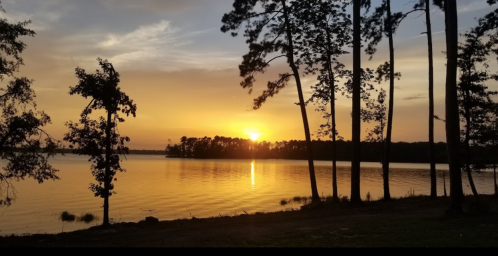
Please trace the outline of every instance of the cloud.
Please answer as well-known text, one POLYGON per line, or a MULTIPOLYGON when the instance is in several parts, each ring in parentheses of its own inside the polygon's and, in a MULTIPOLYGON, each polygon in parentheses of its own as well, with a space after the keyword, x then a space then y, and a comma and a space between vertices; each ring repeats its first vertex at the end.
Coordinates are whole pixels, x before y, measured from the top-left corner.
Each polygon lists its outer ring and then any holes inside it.
POLYGON ((479 1, 473 0, 468 0, 466 1, 462 1, 457 3, 458 12, 461 13, 465 13, 479 10, 487 8, 489 8, 489 4, 485 3, 487 2, 483 0, 479 1))
POLYGON ((198 47, 193 44, 200 42, 204 36, 213 31, 213 29, 188 31, 187 28, 181 28, 173 26, 171 21, 163 20, 155 23, 140 26, 130 32, 118 33, 98 31, 89 31, 80 34, 69 36, 61 40, 65 46, 57 48, 59 57, 64 58, 71 57, 84 62, 93 61, 98 55, 123 68, 164 70, 162 71, 175 71, 185 69, 198 69, 215 70, 231 68, 239 64, 240 58, 239 54, 208 47, 198 47))
POLYGON ((103 4, 110 8, 115 8, 136 9, 153 12, 183 12, 196 5, 201 4, 202 0, 183 0, 179 1, 151 0, 139 0, 141 1, 133 0, 103 0, 103 4))
POLYGON ((36 3, 29 3, 31 8, 33 8, 33 12, 17 11, 17 5, 23 5, 14 1, 2 1, 2 5, 5 9, 5 13, 0 13, 0 18, 4 18, 11 22, 20 22, 28 20, 32 22, 29 26, 29 28, 38 31, 43 31, 48 30, 60 21, 63 16, 68 10, 72 8, 70 5, 59 5, 59 0, 46 0, 42 1, 36 1, 36 3))
POLYGON ((425 99, 426 97, 425 95, 421 94, 418 94, 414 95, 403 98, 404 101, 408 101, 421 99, 425 99))

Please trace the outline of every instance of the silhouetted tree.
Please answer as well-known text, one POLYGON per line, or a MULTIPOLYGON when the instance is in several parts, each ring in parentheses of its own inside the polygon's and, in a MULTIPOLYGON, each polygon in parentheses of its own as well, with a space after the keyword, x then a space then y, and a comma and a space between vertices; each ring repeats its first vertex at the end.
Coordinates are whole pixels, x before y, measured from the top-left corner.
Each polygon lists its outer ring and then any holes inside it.
POLYGON ((431 183, 430 196, 433 200, 437 198, 437 187, 436 164, 435 160, 434 139, 434 124, 435 116, 434 95, 434 66, 433 53, 432 26, 430 8, 430 0, 420 0, 420 5, 425 4, 426 26, 427 30, 426 32, 427 36, 428 48, 428 57, 429 89, 429 127, 428 132, 429 136, 429 153, 430 171, 431 183))
POLYGON ((430 175, 430 181, 431 185, 430 190, 430 197, 433 199, 437 199, 437 181, 436 170, 434 136, 434 122, 435 118, 434 109, 434 67, 433 54, 432 25, 430 9, 430 0, 420 0, 414 5, 413 9, 404 14, 402 20, 411 13, 418 11, 423 11, 425 14, 426 32, 423 32, 427 35, 428 51, 428 77, 429 82, 428 86, 429 96, 429 125, 428 129, 429 145, 429 153, 430 175))
MULTIPOLYGON (((12 78, 0 91, 0 158, 2 162, 2 168, 0 172, 0 206, 10 206, 16 198, 13 181, 19 181, 28 178, 32 178, 40 184, 47 180, 60 180, 56 174, 58 170, 49 165, 49 158, 54 156, 56 151, 63 146, 43 129, 46 125, 51 123, 50 117, 43 111, 37 111, 35 99, 36 95, 32 87, 33 80, 23 77, 18 78, 14 75, 24 63, 20 55, 27 45, 18 38, 24 36, 35 36, 35 31, 26 28, 32 21, 24 21, 16 23, 10 23, 6 18, 0 18, 0 82, 7 78, 12 78)), ((0 2, 0 12, 6 12, 2 7, 0 2)))
POLYGON ((116 72, 112 64, 105 60, 99 58, 97 59, 102 70, 96 70, 96 74, 87 74, 85 70, 78 67, 76 69, 76 76, 79 80, 78 84, 74 87, 70 87, 70 95, 78 94, 85 98, 91 98, 90 102, 86 108, 81 112, 79 123, 65 122, 70 131, 65 135, 64 140, 70 142, 70 148, 75 148, 74 153, 90 156, 89 161, 92 161, 91 170, 98 184, 90 184, 90 189, 95 195, 104 199, 103 209, 103 226, 109 225, 109 198, 113 193, 114 185, 112 181, 117 181, 114 177, 118 171, 122 172, 126 171, 120 165, 120 154, 127 154, 129 150, 124 144, 130 141, 130 137, 122 137, 119 133, 118 124, 126 120, 120 116, 120 112, 127 116, 132 115, 135 117, 137 108, 133 102, 121 89, 118 85, 120 81, 118 72, 116 72), (89 118, 93 111, 99 111, 100 109, 106 112, 106 118, 101 116, 96 120, 89 118))
POLYGON ((367 109, 363 111, 362 115, 365 122, 375 122, 376 124, 373 129, 369 130, 366 137, 365 141, 380 144, 379 152, 381 152, 380 163, 384 159, 383 152, 383 148, 385 141, 384 135, 386 123, 387 116, 386 112, 387 108, 385 103, 386 93, 383 87, 378 94, 377 99, 369 99, 369 102, 367 104, 367 109))
POLYGON ((324 118, 330 121, 320 127, 319 135, 324 136, 329 136, 332 140, 332 200, 339 203, 339 198, 337 186, 337 145, 336 141, 338 136, 336 118, 336 93, 340 91, 338 84, 339 80, 344 74, 344 65, 337 60, 340 56, 349 53, 342 48, 351 46, 352 40, 351 35, 352 33, 351 28, 352 22, 345 9, 351 3, 346 1, 322 0, 311 0, 297 2, 298 6, 296 14, 301 21, 299 25, 303 35, 301 39, 296 41, 297 47, 306 66, 305 75, 317 75, 318 84, 312 87, 314 93, 309 101, 321 104, 316 110, 324 113, 324 118), (330 103, 330 112, 327 112, 325 106, 330 103))
MULTIPOLYGON (((425 4, 426 26, 427 30, 426 32, 427 36, 428 48, 428 61, 429 65, 428 69, 429 75, 429 136, 429 156, 430 168, 431 186, 430 195, 432 199, 437 199, 437 188, 436 165, 435 159, 434 140, 434 122, 435 118, 434 93, 434 66, 433 53, 432 26, 430 10, 430 0, 420 0, 420 5, 425 4)), ((445 196, 446 194, 446 188, 445 190, 445 196)))
POLYGON ((458 86, 458 91, 460 111, 463 126, 462 133, 462 139, 465 158, 465 163, 463 168, 467 173, 468 179, 473 193, 477 201, 479 201, 478 193, 472 177, 472 171, 484 167, 477 162, 476 156, 472 156, 471 145, 480 142, 478 138, 485 129, 487 124, 491 122, 489 112, 493 109, 494 103, 490 97, 498 92, 490 91, 485 84, 491 77, 488 71, 489 65, 487 61, 487 56, 491 53, 492 47, 495 43, 494 40, 483 40, 487 30, 486 19, 479 19, 479 25, 463 35, 465 41, 459 45, 458 65, 460 69, 460 80, 458 86))
POLYGON ((445 15, 446 45, 447 64, 446 65, 446 87, 445 115, 446 137, 448 149, 450 184, 450 205, 447 212, 453 214, 459 214, 463 213, 463 204, 464 198, 460 165, 460 124, 458 98, 457 84, 458 54, 458 17, 456 0, 435 0, 434 3, 444 10, 445 15))
POLYGON ((365 51, 372 57, 376 50, 376 45, 381 41, 384 36, 388 38, 389 52, 389 67, 384 68, 387 72, 389 84, 389 97, 387 121, 387 127, 384 145, 383 162, 382 160, 383 176, 384 200, 391 200, 389 185, 389 169, 391 154, 391 150, 394 106, 394 94, 395 76, 399 73, 396 73, 394 68, 395 64, 394 49, 394 35, 404 14, 399 12, 393 14, 391 11, 391 0, 383 0, 380 6, 376 7, 374 12, 364 20, 365 28, 363 32, 363 35, 366 41, 370 41, 365 51))
MULTIPOLYGON (((387 123, 387 112, 386 114, 387 107, 385 103, 386 92, 382 87, 378 92, 377 99, 365 98, 366 104, 366 108, 362 110, 362 120, 365 122, 372 122, 376 123, 373 129, 369 130, 367 134, 366 141, 378 144, 381 144, 379 151, 382 152, 380 161, 383 165, 385 157, 384 147, 386 142, 384 134, 387 123)), ((370 79, 374 79, 379 84, 383 81, 387 81, 391 78, 390 71, 391 66, 389 62, 385 62, 385 63, 379 66, 376 71, 376 78, 371 77, 370 79)), ((395 78, 399 79, 402 75, 399 73, 395 73, 395 78)), ((384 194, 386 197, 386 191, 389 191, 388 187, 384 189, 384 194)), ((385 180, 384 186, 386 186, 386 182, 385 180)))
POLYGON ((488 145, 489 150, 492 154, 490 163, 489 164, 493 170, 494 195, 498 198, 498 193, 497 170, 497 159, 496 155, 498 155, 498 122, 497 111, 497 107, 495 104, 495 108, 490 118, 491 120, 487 125, 487 129, 483 136, 482 140, 488 145))
POLYGON ((362 0, 353 0, 353 63, 352 96, 352 139, 353 143, 351 167, 351 187, 350 202, 354 204, 362 203, 360 185, 361 153, 361 79, 361 16, 362 0))
POLYGON ((267 89, 259 97, 254 100, 253 109, 259 109, 267 99, 274 96, 287 86, 292 76, 296 84, 303 123, 307 145, 308 159, 312 197, 313 201, 319 200, 319 196, 316 181, 310 132, 303 93, 295 47, 295 37, 299 37, 301 32, 298 28, 296 18, 294 14, 299 1, 277 0, 270 1, 262 0, 234 0, 233 5, 233 10, 223 15, 221 31, 225 33, 231 31, 231 36, 237 36, 240 28, 245 24, 244 31, 244 36, 248 38, 246 42, 249 46, 249 53, 244 55, 242 63, 239 67, 240 71, 240 75, 244 78, 240 85, 244 88, 248 88, 251 94, 256 75, 265 72, 273 60, 283 57, 286 59, 291 71, 280 75, 279 79, 268 82, 267 89), (269 54, 271 59, 267 60, 269 54), (277 56, 271 55, 276 53, 277 56))

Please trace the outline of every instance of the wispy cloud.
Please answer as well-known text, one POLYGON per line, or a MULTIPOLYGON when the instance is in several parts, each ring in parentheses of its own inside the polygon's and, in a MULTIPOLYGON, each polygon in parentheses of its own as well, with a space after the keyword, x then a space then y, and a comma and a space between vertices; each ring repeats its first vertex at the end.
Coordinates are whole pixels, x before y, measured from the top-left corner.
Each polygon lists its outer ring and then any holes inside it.
POLYGON ((204 0, 186 0, 176 1, 154 0, 139 0, 141 1, 133 0, 104 0, 102 1, 108 8, 116 8, 137 9, 154 12, 175 12, 187 10, 193 6, 197 4, 201 4, 204 0))
MULTIPOLYGON (((155 69, 171 71, 175 71, 185 69, 209 69, 207 70, 232 68, 238 64, 240 58, 239 54, 227 52, 221 49, 214 49, 194 47, 192 45, 201 40, 203 36, 212 31, 214 29, 188 31, 185 29, 174 27, 170 21, 162 20, 155 23, 141 26, 130 32, 120 33, 109 33, 96 31, 92 32, 88 32, 83 36, 79 35, 75 35, 66 39, 66 45, 71 45, 71 47, 66 47, 64 51, 60 53, 61 57, 69 55, 83 61, 88 61, 88 54, 91 53, 99 54, 113 63, 122 67, 138 69, 155 69)), ((96 58, 91 57, 92 61, 96 58)))
POLYGON ((425 99, 426 97, 425 95, 421 94, 415 94, 417 95, 407 96, 409 97, 404 97, 403 100, 408 101, 421 99, 425 99))
POLYGON ((32 2, 28 1, 10 0, 5 0, 0 2, 6 11, 5 13, 0 13, 0 18, 5 18, 11 22, 20 22, 28 20, 32 22, 28 27, 38 32, 39 31, 44 31, 49 30, 60 21, 64 14, 73 8, 73 5, 60 2, 63 0, 48 0, 32 2), (16 11, 20 9, 26 9, 22 6, 28 6, 32 10, 31 12, 23 11, 16 11))
POLYGON ((485 0, 478 0, 480 1, 472 0, 467 0, 465 1, 461 1, 457 3, 458 12, 461 13, 463 13, 475 11, 487 8, 489 8, 489 4, 487 4, 485 0))

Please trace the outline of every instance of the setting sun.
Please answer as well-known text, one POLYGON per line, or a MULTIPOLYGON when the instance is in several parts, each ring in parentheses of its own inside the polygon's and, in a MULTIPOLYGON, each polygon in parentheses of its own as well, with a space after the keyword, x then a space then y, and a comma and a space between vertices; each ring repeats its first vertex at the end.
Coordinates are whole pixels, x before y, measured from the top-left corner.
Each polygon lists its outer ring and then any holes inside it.
POLYGON ((256 133, 248 133, 249 136, 251 140, 256 141, 258 140, 261 135, 262 134, 256 133))

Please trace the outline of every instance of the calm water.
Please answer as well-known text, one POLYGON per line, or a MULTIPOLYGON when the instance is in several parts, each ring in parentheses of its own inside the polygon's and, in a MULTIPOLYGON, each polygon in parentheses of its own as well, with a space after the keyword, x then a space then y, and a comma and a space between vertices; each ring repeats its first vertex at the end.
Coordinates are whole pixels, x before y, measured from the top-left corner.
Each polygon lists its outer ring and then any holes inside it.
MULTIPOLYGON (((291 199, 295 196, 311 196, 311 191, 307 161, 277 160, 207 160, 169 159, 162 156, 144 155, 129 155, 122 165, 128 171, 116 174, 115 190, 116 194, 110 197, 110 216, 112 222, 139 222, 149 215, 164 220, 170 220, 196 217, 231 216, 249 213, 279 211, 297 209, 302 205, 296 203, 280 206, 281 199, 291 199)), ((85 229, 102 223, 102 209, 103 199, 95 197, 88 187, 94 180, 90 170, 90 164, 84 156, 66 155, 57 157, 50 162, 58 169, 61 180, 45 182, 41 185, 29 179, 15 184, 17 199, 12 206, 0 209, 0 235, 57 233, 85 229), (90 223, 78 222, 62 222, 59 217, 64 210, 77 216, 89 213, 97 216, 97 220, 90 223)), ((430 191, 429 164, 391 164, 390 185, 392 198, 405 196, 411 191, 420 194, 428 195, 430 191)), ((361 180, 361 194, 365 200, 368 191, 375 200, 383 195, 380 163, 362 163, 361 180)), ((327 161, 315 161, 318 190, 322 196, 332 195, 331 163, 327 161)), ((339 162, 338 173, 338 189, 340 196, 350 196, 350 162, 339 162)), ((493 172, 474 173, 474 178, 479 194, 493 194, 493 172)), ((438 194, 443 196, 443 173, 446 173, 446 184, 449 192, 448 165, 438 165, 438 194)), ((463 177, 464 190, 467 195, 471 193, 465 174, 463 177)))

